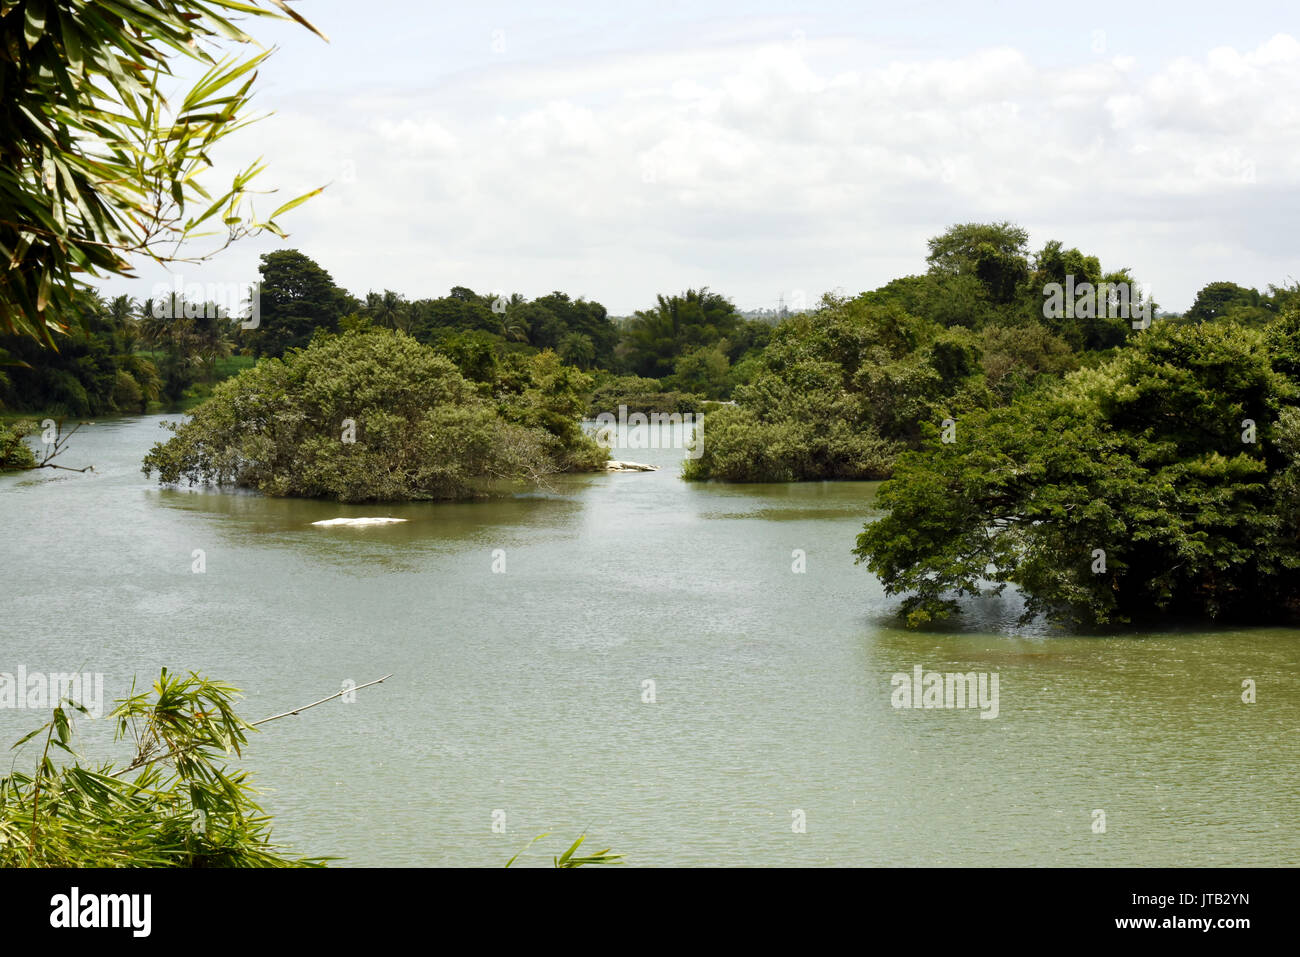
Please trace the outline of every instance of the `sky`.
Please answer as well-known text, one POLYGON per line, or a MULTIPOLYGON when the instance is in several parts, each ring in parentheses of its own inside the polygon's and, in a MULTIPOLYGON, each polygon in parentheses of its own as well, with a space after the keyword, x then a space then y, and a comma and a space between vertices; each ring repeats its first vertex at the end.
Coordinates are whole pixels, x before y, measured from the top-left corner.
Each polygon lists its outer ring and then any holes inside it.
POLYGON ((616 316, 652 306, 656 295, 707 285, 746 309, 815 303, 826 290, 852 294, 925 270, 926 240, 956 223, 1010 221, 1029 230, 1032 250, 1053 239, 1099 257, 1105 270, 1128 267, 1164 309, 1181 311, 1206 282, 1228 280, 1259 288, 1300 279, 1295 237, 1300 217, 1300 9, 1291 2, 1046 4, 939 2, 852 3, 680 2, 436 4, 395 0, 302 0, 293 6, 329 36, 328 43, 297 25, 254 21, 245 28, 275 52, 260 73, 254 106, 270 116, 231 137, 217 154, 210 189, 260 156, 269 164, 257 183, 279 190, 260 209, 324 184, 325 192, 281 218, 290 238, 246 238, 206 263, 171 268, 137 261, 138 278, 105 284, 106 292, 148 296, 158 284, 233 285, 255 279, 259 254, 278 248, 300 248, 356 296, 391 288, 413 299, 443 295, 454 285, 535 297, 557 289, 601 302, 616 316))

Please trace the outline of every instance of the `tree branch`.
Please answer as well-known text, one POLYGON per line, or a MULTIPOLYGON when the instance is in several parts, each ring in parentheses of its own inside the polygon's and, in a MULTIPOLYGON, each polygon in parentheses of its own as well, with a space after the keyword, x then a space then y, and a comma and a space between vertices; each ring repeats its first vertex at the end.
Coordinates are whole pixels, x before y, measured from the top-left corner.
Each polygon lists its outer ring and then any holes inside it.
MULTIPOLYGON (((303 711, 351 692, 378 684, 394 675, 390 674, 362 685, 342 690, 331 695, 295 709, 270 716, 251 723, 247 726, 254 727, 291 715, 296 715, 303 711)), ((195 749, 204 745, 198 743, 172 750, 155 758, 139 757, 121 770, 111 773, 109 777, 117 778, 146 764, 164 760, 195 749)))

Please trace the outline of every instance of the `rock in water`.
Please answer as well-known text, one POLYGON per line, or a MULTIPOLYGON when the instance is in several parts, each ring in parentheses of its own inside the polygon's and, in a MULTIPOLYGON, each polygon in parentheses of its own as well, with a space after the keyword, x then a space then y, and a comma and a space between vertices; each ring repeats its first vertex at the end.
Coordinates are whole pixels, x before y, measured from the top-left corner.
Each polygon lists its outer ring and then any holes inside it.
POLYGON ((338 518, 313 522, 312 526, 367 526, 406 522, 407 519, 387 517, 361 517, 357 518, 338 518))

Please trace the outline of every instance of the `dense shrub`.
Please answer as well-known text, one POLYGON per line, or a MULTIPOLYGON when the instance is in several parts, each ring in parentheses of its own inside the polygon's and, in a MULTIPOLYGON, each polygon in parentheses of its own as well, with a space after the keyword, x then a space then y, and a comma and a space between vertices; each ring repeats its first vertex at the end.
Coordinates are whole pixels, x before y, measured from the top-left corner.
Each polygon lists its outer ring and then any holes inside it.
POLYGON ((211 398, 184 424, 169 424, 175 437, 154 447, 144 460, 144 471, 165 483, 211 483, 253 488, 271 495, 333 498, 342 502, 464 498, 489 492, 494 480, 538 481, 553 471, 599 468, 605 452, 582 433, 576 417, 582 400, 569 376, 581 374, 560 365, 552 354, 543 353, 522 371, 517 390, 493 401, 459 373, 451 361, 403 334, 383 329, 317 337, 307 349, 265 361, 216 387, 211 398))

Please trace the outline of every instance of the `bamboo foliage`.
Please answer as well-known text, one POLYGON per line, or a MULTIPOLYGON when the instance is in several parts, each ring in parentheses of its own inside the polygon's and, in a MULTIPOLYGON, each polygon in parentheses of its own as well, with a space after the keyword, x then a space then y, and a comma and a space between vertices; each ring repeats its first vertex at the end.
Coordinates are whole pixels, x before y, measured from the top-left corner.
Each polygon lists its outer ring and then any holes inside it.
POLYGON ((319 866, 329 859, 291 857, 270 840, 270 819, 260 807, 247 772, 227 766, 229 756, 239 757, 256 727, 339 697, 342 692, 250 724, 236 714, 237 689, 197 674, 177 675, 164 669, 149 690, 132 692, 114 708, 115 740, 129 744, 131 756, 120 769, 111 763, 90 765, 76 752, 72 716, 87 709, 69 698, 61 699, 47 722, 20 739, 14 749, 37 740, 42 750, 32 772, 14 770, 0 780, 0 867, 244 867, 319 866))
POLYGON ((240 58, 223 51, 255 43, 235 22, 252 16, 291 19, 318 31, 280 0, 247 3, 219 0, 4 0, 0 9, 0 267, 0 333, 30 334, 49 345, 73 315, 72 296, 91 278, 130 275, 132 256, 163 262, 203 260, 236 240, 266 230, 283 237, 277 218, 320 191, 314 190, 283 203, 267 217, 255 212, 252 182, 266 168, 260 159, 235 174, 228 189, 212 192, 203 184, 215 145, 257 118, 247 113, 257 72, 271 50, 240 58), (183 62, 199 62, 205 71, 185 94, 169 99, 162 90, 183 62), (183 242, 215 235, 217 248, 181 257, 183 242))

